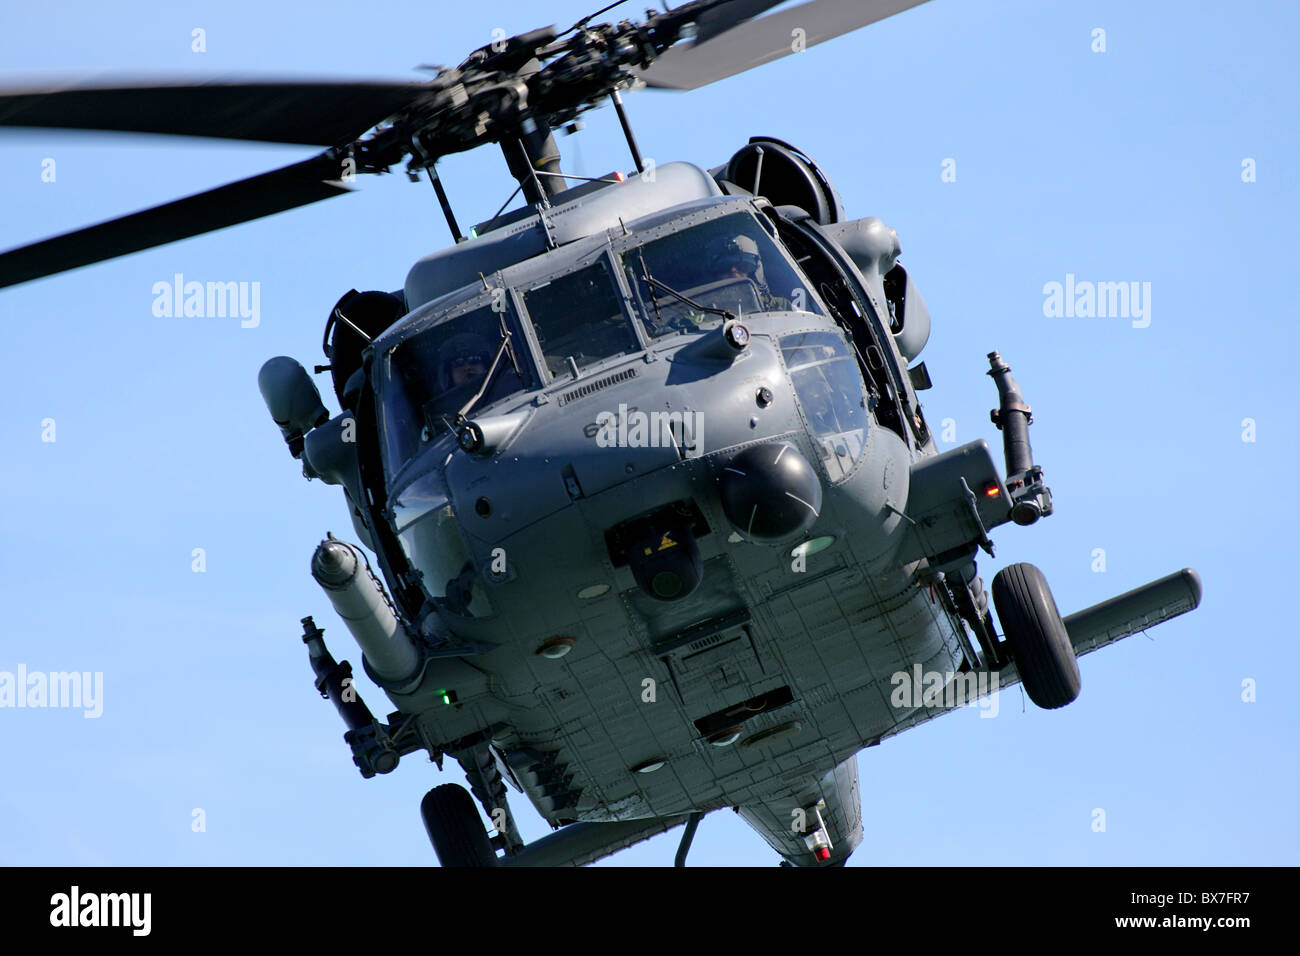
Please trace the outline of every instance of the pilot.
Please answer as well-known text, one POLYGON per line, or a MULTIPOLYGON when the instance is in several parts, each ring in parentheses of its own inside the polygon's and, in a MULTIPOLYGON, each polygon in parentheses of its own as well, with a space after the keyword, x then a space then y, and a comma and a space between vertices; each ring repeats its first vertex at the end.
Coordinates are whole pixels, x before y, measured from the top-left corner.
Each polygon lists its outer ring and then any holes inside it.
POLYGON ((735 237, 727 237, 717 241, 711 250, 714 276, 723 277, 749 277, 762 286, 766 285, 763 277, 762 262, 757 243, 751 238, 743 234, 735 237))
POLYGON ((775 296, 767 285, 763 262, 758 243, 749 236, 741 234, 733 237, 726 237, 715 241, 710 250, 710 259, 713 275, 718 278, 747 278, 755 283, 764 311, 786 311, 791 309, 790 300, 775 296))
POLYGON ((492 350, 486 339, 476 333, 467 332, 454 335, 445 342, 439 350, 438 373, 439 392, 443 393, 478 385, 486 374, 492 359, 492 350))

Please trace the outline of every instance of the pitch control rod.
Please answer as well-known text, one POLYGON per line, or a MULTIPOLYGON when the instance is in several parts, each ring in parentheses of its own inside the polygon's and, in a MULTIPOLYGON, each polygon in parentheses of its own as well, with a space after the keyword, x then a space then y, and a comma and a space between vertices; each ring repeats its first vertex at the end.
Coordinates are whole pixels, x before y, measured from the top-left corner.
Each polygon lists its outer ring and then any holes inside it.
POLYGON ((988 373, 994 380, 999 392, 1000 406, 990 412, 991 421, 1003 434, 1006 469, 1006 485, 1012 500, 1012 520, 1019 525, 1028 525, 1053 512, 1050 490, 1044 485, 1042 468, 1034 464, 1028 431, 1032 418, 1032 409, 1025 402, 1017 384, 1010 374, 1012 368, 1004 362, 996 350, 988 354, 990 369, 988 373))

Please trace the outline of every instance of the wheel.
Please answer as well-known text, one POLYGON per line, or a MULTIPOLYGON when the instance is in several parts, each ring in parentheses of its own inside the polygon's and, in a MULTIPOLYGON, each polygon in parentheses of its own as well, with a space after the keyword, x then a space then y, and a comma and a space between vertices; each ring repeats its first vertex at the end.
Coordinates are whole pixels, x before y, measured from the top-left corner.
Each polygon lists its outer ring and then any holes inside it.
POLYGON ((1025 689, 1032 701, 1041 708, 1053 709, 1065 706, 1077 698, 1081 688, 1081 674, 1067 631, 1042 572, 1031 564, 1017 563, 1000 570, 994 578, 992 592, 997 613, 1025 689))
POLYGON ((480 867, 497 865, 497 858, 479 816, 473 798, 467 790, 457 784, 443 784, 428 791, 421 803, 421 813, 430 840, 442 867, 480 867))

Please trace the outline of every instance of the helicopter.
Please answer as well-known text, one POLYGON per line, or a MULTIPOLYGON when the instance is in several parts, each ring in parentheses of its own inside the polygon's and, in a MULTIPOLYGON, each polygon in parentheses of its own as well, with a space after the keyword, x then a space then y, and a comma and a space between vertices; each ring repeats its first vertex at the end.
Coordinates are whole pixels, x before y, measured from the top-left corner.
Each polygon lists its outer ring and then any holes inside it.
POLYGON ((348 177, 406 164, 432 180, 456 245, 417 263, 400 291, 344 294, 325 325, 326 365, 341 412, 330 415, 305 370, 291 359, 272 359, 259 379, 272 416, 307 475, 342 487, 361 548, 329 538, 315 552, 312 572, 363 649, 365 667, 399 710, 384 722, 370 715, 310 619, 303 630, 319 688, 339 706, 362 774, 389 773, 408 752, 455 757, 498 833, 488 838, 464 789, 434 788, 422 809, 438 857, 448 865, 582 863, 684 822, 689 838, 703 813, 732 805, 792 865, 841 865, 861 839, 855 753, 942 711, 938 706, 891 704, 892 678, 917 664, 955 684, 973 674, 1023 681, 1036 704, 1062 707, 1080 691, 1075 656, 1196 606, 1200 583, 1187 571, 1062 620, 1040 574, 1016 565, 991 587, 1004 635, 998 636, 973 559, 1001 523, 1031 524, 1052 512, 1051 496, 1027 442, 1030 411, 1000 354, 989 355, 1005 446, 1005 479, 982 441, 939 455, 916 394, 929 383, 919 358, 931 321, 888 226, 847 218, 829 178, 790 142, 758 136, 720 167, 646 166, 625 123, 634 170, 568 187, 550 133, 607 98, 622 117, 619 87, 640 75, 648 85, 679 83, 699 57, 672 64, 669 48, 689 32, 715 72, 729 62, 709 45, 736 41, 768 4, 698 3, 628 22, 528 33, 482 49, 429 84, 325 90, 316 87, 66 91, 0 100, 4 123, 211 133, 213 116, 229 119, 222 135, 327 145, 320 158, 0 257, 0 281, 9 284, 343 193, 348 177), (461 233, 433 165, 442 154, 499 143, 528 205, 461 233), (523 791, 557 832, 525 847, 508 812, 506 786, 523 791), (172 96, 189 102, 192 128, 140 127, 142 98, 172 96))

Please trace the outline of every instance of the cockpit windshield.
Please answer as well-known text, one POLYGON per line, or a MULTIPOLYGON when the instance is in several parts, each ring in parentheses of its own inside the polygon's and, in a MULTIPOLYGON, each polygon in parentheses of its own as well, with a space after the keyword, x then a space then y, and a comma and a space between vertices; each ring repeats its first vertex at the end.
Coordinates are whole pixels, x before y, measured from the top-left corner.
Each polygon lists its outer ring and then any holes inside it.
POLYGON ((545 360, 547 373, 552 380, 568 374, 570 360, 579 371, 608 358, 636 351, 640 347, 632 325, 624 310, 622 297, 605 262, 601 259, 574 272, 553 278, 523 291, 524 304, 545 360))
POLYGON ((663 285, 700 305, 728 311, 738 316, 764 311, 801 311, 825 314, 805 280, 783 255, 772 238, 750 213, 734 213, 623 251, 621 259, 650 336, 656 338, 678 332, 696 332, 721 324, 721 316, 696 309, 663 291, 663 285))
POLYGON ((502 353, 486 390, 474 407, 475 411, 520 391, 536 387, 518 325, 508 298, 497 294, 491 303, 443 321, 401 342, 385 358, 380 394, 388 475, 392 477, 433 440, 450 429, 455 417, 482 389, 502 346, 505 331, 510 333, 510 345, 502 353))

